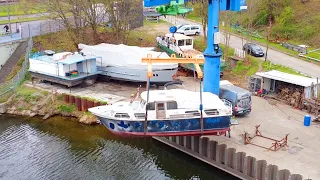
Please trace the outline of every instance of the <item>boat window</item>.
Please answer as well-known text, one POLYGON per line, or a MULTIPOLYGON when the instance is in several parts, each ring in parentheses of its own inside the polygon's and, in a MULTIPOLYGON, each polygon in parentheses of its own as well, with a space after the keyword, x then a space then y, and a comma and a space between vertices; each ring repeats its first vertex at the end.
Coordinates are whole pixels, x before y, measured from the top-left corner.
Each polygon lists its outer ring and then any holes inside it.
POLYGON ((200 115, 199 111, 195 111, 197 110, 193 111, 185 111, 186 114, 192 114, 194 116, 200 116, 200 115))
POLYGON ((157 110, 164 110, 164 103, 157 103, 157 110))
POLYGON ((155 110, 155 103, 154 102, 150 102, 149 104, 148 102, 148 110, 155 110))
POLYGON ((144 119, 145 118, 145 114, 143 113, 134 113, 134 116, 138 119, 144 119))
POLYGON ((178 103, 174 101, 172 102, 167 102, 167 108, 168 110, 173 109, 178 109, 177 104, 178 103))
POLYGON ((116 113, 115 116, 117 118, 128 118, 129 120, 130 116, 126 113, 116 113))
POLYGON ((146 102, 145 100, 141 100, 140 103, 143 107, 144 106, 146 102))
POLYGON ((192 39, 186 39, 186 45, 192 45, 192 39))
POLYGON ((204 112, 208 115, 219 115, 219 111, 216 109, 207 109, 209 110, 204 110, 204 112))
POLYGON ((184 40, 178 40, 178 46, 184 46, 184 40))

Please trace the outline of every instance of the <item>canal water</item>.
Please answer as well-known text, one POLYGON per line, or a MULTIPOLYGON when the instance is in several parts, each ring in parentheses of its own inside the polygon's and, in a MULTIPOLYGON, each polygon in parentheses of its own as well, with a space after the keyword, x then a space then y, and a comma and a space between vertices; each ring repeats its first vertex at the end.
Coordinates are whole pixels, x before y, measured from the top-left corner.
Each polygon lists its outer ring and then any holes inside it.
POLYGON ((87 179, 134 180, 153 179, 157 180, 166 179, 191 179, 230 180, 237 179, 223 172, 156 141, 149 138, 121 138, 113 135, 101 125, 89 126, 73 122, 72 120, 59 117, 44 121, 37 118, 30 119, 18 117, 11 117, 2 115, 0 118, 0 179, 6 179, 10 180, 21 179, 39 180, 48 179, 87 179))

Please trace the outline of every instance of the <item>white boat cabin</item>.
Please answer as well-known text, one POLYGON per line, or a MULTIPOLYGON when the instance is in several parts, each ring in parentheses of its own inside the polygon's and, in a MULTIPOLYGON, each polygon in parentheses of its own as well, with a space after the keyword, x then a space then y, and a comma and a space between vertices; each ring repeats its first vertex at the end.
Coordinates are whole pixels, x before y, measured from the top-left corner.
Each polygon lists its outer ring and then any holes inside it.
MULTIPOLYGON (((159 119, 168 120, 181 119, 196 118, 200 118, 200 92, 194 92, 181 89, 172 89, 170 90, 154 90, 149 92, 148 115, 148 120, 155 120, 159 119)), ((144 121, 145 117, 147 96, 147 91, 141 93, 141 101, 125 102, 120 102, 116 103, 111 106, 101 106, 89 109, 93 114, 112 119, 119 120, 140 121, 144 121)), ((230 116, 232 113, 232 108, 226 105, 219 97, 211 93, 207 92, 203 92, 203 117, 230 116)))
POLYGON ((52 76, 59 77, 69 78, 73 77, 78 77, 91 74, 97 74, 96 59, 99 57, 91 56, 84 56, 78 53, 64 52, 60 53, 56 53, 53 51, 45 51, 44 54, 39 53, 32 56, 29 60, 30 64, 29 71, 52 76))
POLYGON ((182 50, 183 51, 188 50, 192 50, 193 48, 194 43, 194 39, 191 37, 180 34, 165 34, 165 36, 163 36, 157 37, 157 41, 162 45, 168 47, 169 44, 169 48, 175 51, 176 52, 178 52, 178 50, 182 50), (170 48, 172 47, 176 47, 178 48, 177 50, 170 48))

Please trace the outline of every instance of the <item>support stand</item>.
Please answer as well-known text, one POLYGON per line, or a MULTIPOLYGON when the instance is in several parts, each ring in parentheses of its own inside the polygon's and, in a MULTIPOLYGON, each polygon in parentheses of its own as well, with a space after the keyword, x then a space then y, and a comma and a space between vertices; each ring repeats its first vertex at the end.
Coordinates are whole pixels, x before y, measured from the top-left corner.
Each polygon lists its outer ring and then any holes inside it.
POLYGON ((282 147, 288 147, 287 143, 288 137, 289 134, 285 134, 287 135, 283 138, 284 139, 278 140, 263 136, 259 130, 260 125, 255 126, 255 129, 256 127, 255 133, 253 137, 250 137, 248 133, 246 131, 244 134, 244 143, 245 145, 250 144, 263 148, 269 150, 276 151, 280 149, 282 147), (251 142, 252 139, 256 137, 256 136, 264 138, 269 140, 274 141, 271 147, 266 147, 255 144, 251 142))

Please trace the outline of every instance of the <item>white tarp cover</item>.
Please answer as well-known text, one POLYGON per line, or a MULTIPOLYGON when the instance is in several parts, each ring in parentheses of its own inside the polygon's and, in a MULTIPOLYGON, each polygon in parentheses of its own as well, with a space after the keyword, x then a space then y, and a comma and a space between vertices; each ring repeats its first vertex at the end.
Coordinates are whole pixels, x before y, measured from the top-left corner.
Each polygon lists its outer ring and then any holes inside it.
POLYGON ((256 75, 259 76, 263 77, 280 81, 305 87, 308 87, 312 85, 313 82, 314 86, 317 82, 317 80, 313 78, 311 78, 295 75, 290 74, 274 70, 266 72, 257 72, 256 75))
MULTIPOLYGON (((152 57, 168 58, 169 56, 163 52, 159 52, 151 51, 151 48, 142 48, 135 46, 129 46, 121 44, 118 45, 102 43, 102 44, 95 45, 91 46, 92 45, 79 44, 78 46, 85 55, 93 55, 102 57, 102 62, 97 58, 97 66, 124 66, 133 68, 137 68, 146 69, 148 64, 141 62, 142 58, 147 56, 147 54, 152 54, 152 57)), ((170 69, 179 67, 177 63, 155 63, 151 66, 155 69, 170 69)))

